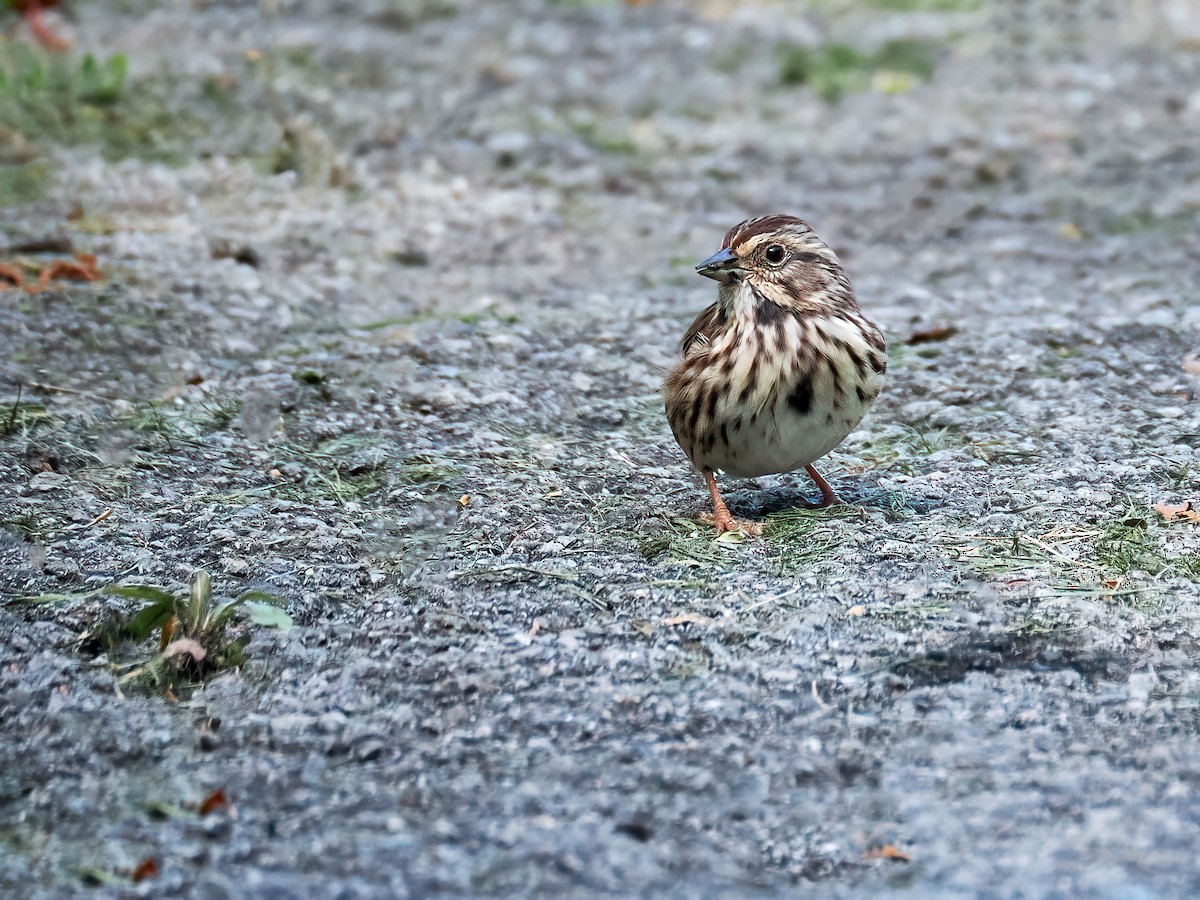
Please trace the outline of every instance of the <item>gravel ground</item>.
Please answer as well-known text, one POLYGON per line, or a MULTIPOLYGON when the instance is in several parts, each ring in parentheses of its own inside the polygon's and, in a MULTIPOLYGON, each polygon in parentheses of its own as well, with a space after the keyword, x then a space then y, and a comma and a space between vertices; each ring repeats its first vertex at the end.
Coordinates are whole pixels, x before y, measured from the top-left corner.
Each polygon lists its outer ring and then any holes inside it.
POLYGON ((1162 897, 1200 894, 1200 524, 1167 521, 1154 504, 1200 501, 1200 12, 1189 2, 574 2, 430 0, 81 4, 62 29, 82 52, 129 57, 122 97, 88 134, 0 128, 0 153, 43 180, 0 218, 5 261, 40 259, 20 246, 50 238, 96 255, 106 280, 0 294, 0 590, 0 777, 0 891, 66 897, 88 883, 129 895, 354 897, 433 895, 1162 897), (809 513, 802 475, 728 483, 734 514, 766 517, 764 537, 719 543, 696 521, 706 494, 670 437, 657 391, 683 329, 715 290, 691 271, 738 219, 771 211, 804 215, 839 252, 892 348, 882 401, 825 466, 851 507, 809 513), (195 569, 209 571, 218 597, 265 590, 287 603, 290 631, 237 620, 249 661, 238 671, 154 691, 125 676, 157 646, 119 637, 140 602, 99 590, 120 583, 182 592, 195 569), (158 873, 135 884, 129 876, 146 859, 158 873))

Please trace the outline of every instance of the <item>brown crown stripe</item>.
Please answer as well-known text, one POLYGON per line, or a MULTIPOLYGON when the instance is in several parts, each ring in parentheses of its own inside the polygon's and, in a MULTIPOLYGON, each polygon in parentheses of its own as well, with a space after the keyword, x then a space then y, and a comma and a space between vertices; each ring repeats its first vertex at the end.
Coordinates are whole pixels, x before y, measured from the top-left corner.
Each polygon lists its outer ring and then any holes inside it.
POLYGON ((738 246, 756 235, 774 231, 787 226, 801 225, 808 230, 807 223, 796 217, 788 215, 770 215, 747 220, 733 227, 725 236, 721 249, 738 246))

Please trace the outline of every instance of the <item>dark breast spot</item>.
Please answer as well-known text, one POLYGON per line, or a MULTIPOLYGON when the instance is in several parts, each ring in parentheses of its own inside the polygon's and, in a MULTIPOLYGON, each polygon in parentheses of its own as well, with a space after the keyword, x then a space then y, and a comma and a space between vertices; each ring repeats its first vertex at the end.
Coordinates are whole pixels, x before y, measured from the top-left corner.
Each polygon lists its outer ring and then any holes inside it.
POLYGON ((771 301, 758 296, 758 300, 755 312, 758 325, 762 328, 767 329, 779 326, 783 319, 788 315, 784 307, 771 301))
POLYGON ((813 398, 813 387, 811 379, 807 377, 802 377, 792 390, 787 399, 789 406, 800 415, 807 415, 811 410, 813 398))

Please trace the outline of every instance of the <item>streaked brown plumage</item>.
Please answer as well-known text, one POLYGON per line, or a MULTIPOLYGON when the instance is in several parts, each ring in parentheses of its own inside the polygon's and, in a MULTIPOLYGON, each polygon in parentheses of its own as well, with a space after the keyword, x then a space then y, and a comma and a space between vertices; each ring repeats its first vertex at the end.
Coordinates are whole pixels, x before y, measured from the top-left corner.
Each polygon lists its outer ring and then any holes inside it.
POLYGON ((720 251, 696 267, 699 273, 720 282, 717 301, 696 317, 680 344, 682 359, 669 374, 665 387, 666 414, 677 441, 706 480, 714 507, 713 521, 719 533, 740 528, 757 532, 760 526, 735 521, 728 511, 715 481, 716 469, 744 478, 805 468, 822 492, 822 506, 837 502, 837 496, 811 464, 843 441, 879 395, 886 366, 886 343, 878 327, 860 313, 850 281, 833 251, 799 218, 775 214, 742 222, 727 233, 720 251))

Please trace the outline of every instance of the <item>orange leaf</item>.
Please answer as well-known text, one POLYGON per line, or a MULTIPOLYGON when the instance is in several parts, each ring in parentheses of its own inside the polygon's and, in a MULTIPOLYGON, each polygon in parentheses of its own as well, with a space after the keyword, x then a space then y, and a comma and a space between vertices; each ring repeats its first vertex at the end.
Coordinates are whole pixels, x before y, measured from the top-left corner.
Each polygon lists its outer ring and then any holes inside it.
POLYGON ((1186 501, 1180 504, 1169 504, 1161 501, 1154 506, 1155 511, 1159 513, 1165 521, 1184 521, 1194 523, 1200 523, 1200 501, 1186 501))
POLYGON ((156 860, 152 857, 148 857, 141 862, 133 871, 131 875, 131 880, 135 883, 139 883, 148 879, 156 877, 159 873, 159 869, 156 860))
POLYGON ((199 806, 198 811, 199 815, 204 816, 228 806, 228 799, 223 789, 214 790, 199 806))
POLYGON ((36 284, 25 289, 31 293, 37 293, 48 289, 52 281, 56 279, 62 279, 82 281, 95 281, 103 276, 97 267, 95 254, 77 253, 74 260, 54 260, 44 267, 39 274, 36 284))
POLYGON ((866 859, 888 859, 899 862, 910 862, 910 856, 891 844, 886 844, 881 847, 871 848, 865 855, 866 859))
POLYGON ((25 285, 25 277, 24 273, 19 266, 12 264, 0 264, 0 290, 4 290, 12 288, 19 288, 25 285))

